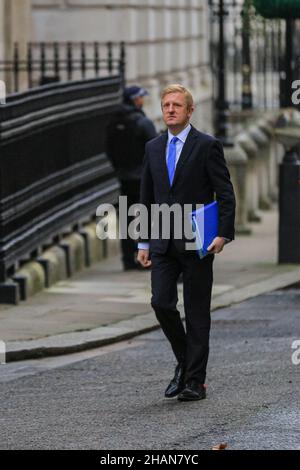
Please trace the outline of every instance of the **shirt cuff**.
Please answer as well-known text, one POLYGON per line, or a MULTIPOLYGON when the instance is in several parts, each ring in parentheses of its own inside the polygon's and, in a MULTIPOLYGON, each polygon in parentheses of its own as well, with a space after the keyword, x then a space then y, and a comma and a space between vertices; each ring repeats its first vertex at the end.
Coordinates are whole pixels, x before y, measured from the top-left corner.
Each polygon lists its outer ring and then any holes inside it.
POLYGON ((141 250, 149 250, 150 244, 148 243, 138 243, 138 249, 141 250))

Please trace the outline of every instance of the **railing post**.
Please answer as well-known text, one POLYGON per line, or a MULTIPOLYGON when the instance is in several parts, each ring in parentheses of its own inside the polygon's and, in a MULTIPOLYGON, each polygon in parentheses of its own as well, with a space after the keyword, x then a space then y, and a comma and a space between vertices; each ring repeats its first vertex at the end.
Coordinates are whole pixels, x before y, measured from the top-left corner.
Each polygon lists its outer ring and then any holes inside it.
POLYGON ((40 45, 40 67, 41 79, 40 77, 41 82, 42 82, 45 76, 46 69, 45 54, 45 44, 43 41, 40 45))
POLYGON ((286 75, 285 78, 285 95, 284 104, 286 108, 292 105, 291 100, 291 95, 293 76, 293 56, 294 50, 293 43, 294 37, 293 39, 294 29, 294 19, 286 19, 286 35, 285 66, 286 75))
POLYGON ((119 71, 123 87, 125 86, 126 81, 125 72, 126 54, 125 46, 125 42, 121 42, 120 45, 120 54, 119 71))
MULTIPOLYGON (((218 96, 216 102, 216 115, 215 119, 216 135, 221 141, 224 146, 231 146, 232 144, 228 136, 228 128, 229 106, 226 96, 226 70, 225 66, 226 48, 224 25, 224 20, 226 13, 224 0, 219 0, 218 5, 218 10, 217 14, 219 22, 218 58, 218 96)), ((213 1, 209 1, 212 8, 214 6, 213 1)))
POLYGON ((60 63, 59 50, 59 46, 58 42, 55 42, 53 45, 54 64, 55 77, 59 78, 60 72, 60 63))
POLYGON ((28 84, 29 88, 32 88, 33 84, 32 73, 32 65, 33 67, 32 60, 32 44, 29 42, 27 46, 27 64, 28 80, 28 84))
POLYGON ((80 59, 81 67, 81 73, 82 79, 85 79, 86 75, 86 54, 85 43, 83 42, 82 41, 80 47, 81 53, 80 51, 81 61, 80 59))
POLYGON ((100 71, 99 62, 99 44, 98 42, 94 42, 94 69, 96 77, 100 76, 99 75, 99 69, 100 71))
POLYGON ((252 109, 252 85, 251 81, 252 77, 251 63, 250 46, 250 31, 251 25, 249 13, 249 0, 244 0, 244 5, 241 13, 242 19, 242 109, 252 109))
POLYGON ((111 75, 113 71, 113 57, 112 42, 108 42, 107 45, 107 63, 109 75, 111 75))
POLYGON ((13 61, 14 79, 14 91, 17 92, 19 91, 19 54, 18 43, 15 43, 14 46, 14 57, 13 61))
POLYGON ((300 160, 298 152, 298 146, 287 148, 282 162, 279 167, 279 247, 278 260, 279 264, 286 263, 300 263, 300 245, 299 241, 300 227, 300 160))
POLYGON ((271 107, 272 109, 275 107, 274 105, 276 93, 276 87, 274 81, 275 81, 276 65, 275 46, 275 36, 274 23, 272 20, 271 27, 271 67, 272 75, 271 79, 272 91, 272 95, 271 93, 272 99, 271 107))
POLYGON ((69 42, 67 44, 67 78, 70 82, 72 79, 73 66, 72 62, 73 54, 72 48, 72 44, 73 43, 69 42))
POLYGON ((267 107, 267 34, 266 21, 267 20, 263 19, 263 32, 264 44, 263 65, 263 97, 264 109, 268 108, 267 107))

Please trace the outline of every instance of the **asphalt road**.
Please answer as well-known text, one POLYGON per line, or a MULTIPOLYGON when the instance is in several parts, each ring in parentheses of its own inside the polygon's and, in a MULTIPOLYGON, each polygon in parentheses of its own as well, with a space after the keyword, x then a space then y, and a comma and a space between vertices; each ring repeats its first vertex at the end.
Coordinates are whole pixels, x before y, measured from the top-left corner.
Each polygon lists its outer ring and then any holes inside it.
POLYGON ((0 449, 86 449, 111 450, 115 449, 194 450, 209 449, 222 442, 228 442, 228 449, 300 449, 300 364, 292 363, 292 353, 297 363, 300 356, 292 346, 293 341, 300 340, 300 291, 291 289, 260 296, 232 307, 214 312, 207 384, 208 397, 204 401, 188 403, 164 399, 163 392, 172 375, 175 363, 168 345, 160 330, 140 336, 130 341, 83 353, 35 361, 12 363, 0 366, 0 449))

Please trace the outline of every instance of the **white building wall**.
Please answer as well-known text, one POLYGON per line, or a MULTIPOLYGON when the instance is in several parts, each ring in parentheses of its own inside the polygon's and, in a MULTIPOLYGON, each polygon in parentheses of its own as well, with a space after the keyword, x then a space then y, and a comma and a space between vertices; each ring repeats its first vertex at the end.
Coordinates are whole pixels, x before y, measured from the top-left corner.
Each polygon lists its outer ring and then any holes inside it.
POLYGON ((5 20, 5 11, 4 0, 0 0, 0 60, 3 60, 4 58, 4 54, 5 36, 4 26, 5 20))
MULTIPOLYGON (((125 41, 127 54, 126 76, 128 84, 137 83, 147 87, 151 95, 146 106, 146 111, 161 127, 159 92, 168 83, 178 82, 191 88, 197 107, 194 120, 196 125, 206 131, 211 131, 210 109, 211 105, 211 84, 209 67, 202 65, 208 62, 208 16, 206 0, 0 0, 0 25, 3 24, 4 3, 8 1, 14 5, 14 15, 18 22, 26 25, 24 14, 29 16, 29 27, 14 26, 11 36, 16 40, 20 39, 23 45, 29 40, 36 42, 98 41, 103 42, 111 41, 116 42, 125 41), (17 1, 23 10, 16 10, 17 1), (32 3, 31 15, 28 7, 32 3)), ((3 28, 0 33, 0 58, 3 53, 3 28)), ((102 57, 105 49, 101 50, 102 57)))
MULTIPOLYGON (((31 0, 0 0, 0 60, 8 60, 13 57, 14 43, 19 43, 19 56, 20 60, 26 59, 27 51, 27 43, 30 39, 31 7, 31 0)), ((5 81, 7 90, 9 92, 13 91, 13 86, 11 74, 7 74, 4 72, 0 72, 0 79, 5 81)), ((19 86, 20 90, 26 87, 27 80, 25 75, 20 71, 19 78, 19 86)))

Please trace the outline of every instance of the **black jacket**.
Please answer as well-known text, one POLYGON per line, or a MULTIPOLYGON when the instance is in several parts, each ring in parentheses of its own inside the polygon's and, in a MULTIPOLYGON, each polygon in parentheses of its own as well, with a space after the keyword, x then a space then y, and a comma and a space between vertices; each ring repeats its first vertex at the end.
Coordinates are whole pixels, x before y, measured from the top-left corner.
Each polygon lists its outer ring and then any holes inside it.
POLYGON ((114 167, 118 176, 121 181, 140 180, 141 176, 143 159, 145 151, 145 144, 150 140, 156 137, 157 135, 154 125, 151 120, 147 118, 143 110, 132 105, 122 104, 119 108, 108 126, 106 136, 106 152, 114 167))
MULTIPOLYGON (((146 206, 150 215, 152 203, 171 205, 178 202, 181 206, 185 204, 207 204, 213 202, 215 198, 219 203, 219 236, 234 240, 235 199, 234 192, 225 160, 222 145, 218 140, 211 136, 200 132, 193 127, 188 135, 178 162, 172 186, 170 186, 166 161, 167 131, 147 144, 145 154, 142 177, 140 202, 146 206)), ((150 240, 150 252, 164 254, 168 247, 168 240, 161 239, 143 240, 145 242, 150 240)), ((185 251, 185 238, 173 241, 180 252, 185 251)), ((149 226, 152 224, 149 216, 149 226)))

